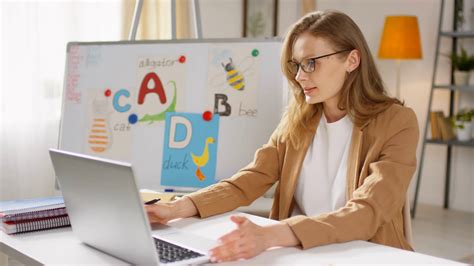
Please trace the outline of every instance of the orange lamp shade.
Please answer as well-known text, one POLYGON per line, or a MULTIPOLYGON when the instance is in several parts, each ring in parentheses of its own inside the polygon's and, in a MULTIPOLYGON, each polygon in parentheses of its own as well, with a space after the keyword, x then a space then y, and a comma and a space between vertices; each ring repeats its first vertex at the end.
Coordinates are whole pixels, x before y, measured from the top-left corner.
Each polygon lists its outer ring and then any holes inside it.
POLYGON ((415 16, 387 16, 385 22, 384 29, 381 40, 378 57, 384 59, 422 59, 421 43, 417 17, 415 16))

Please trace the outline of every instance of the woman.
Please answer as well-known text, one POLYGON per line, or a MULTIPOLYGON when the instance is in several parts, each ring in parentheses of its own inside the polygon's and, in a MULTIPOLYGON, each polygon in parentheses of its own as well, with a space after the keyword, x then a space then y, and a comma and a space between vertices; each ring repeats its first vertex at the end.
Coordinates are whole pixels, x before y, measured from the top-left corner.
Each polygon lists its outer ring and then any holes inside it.
POLYGON ((205 217, 222 213, 250 203, 265 193, 274 183, 278 181, 270 218, 280 220, 278 224, 264 227, 256 225, 244 217, 234 216, 230 219, 237 225, 237 229, 221 237, 220 245, 210 251, 211 261, 226 261, 252 257, 273 246, 301 246, 305 249, 317 246, 354 240, 365 240, 394 247, 412 250, 404 236, 402 211, 408 186, 416 167, 416 149, 418 138, 418 124, 414 112, 399 101, 387 95, 363 35, 355 23, 345 14, 333 11, 310 13, 293 25, 285 39, 282 51, 281 62, 283 73, 289 81, 294 97, 269 142, 257 151, 253 162, 229 179, 197 192, 190 194, 175 202, 145 207, 151 222, 165 223, 172 219, 197 215, 205 217))

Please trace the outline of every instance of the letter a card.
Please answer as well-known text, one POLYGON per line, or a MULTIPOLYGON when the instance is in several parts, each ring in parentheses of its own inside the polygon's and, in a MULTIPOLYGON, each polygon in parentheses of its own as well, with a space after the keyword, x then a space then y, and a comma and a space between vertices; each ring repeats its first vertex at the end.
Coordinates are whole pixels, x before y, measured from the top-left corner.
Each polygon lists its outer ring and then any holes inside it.
POLYGON ((198 188, 206 187, 216 182, 215 177, 218 139, 219 115, 213 115, 209 112, 202 114, 192 113, 166 112, 165 127, 161 182, 161 186, 175 187, 198 188))

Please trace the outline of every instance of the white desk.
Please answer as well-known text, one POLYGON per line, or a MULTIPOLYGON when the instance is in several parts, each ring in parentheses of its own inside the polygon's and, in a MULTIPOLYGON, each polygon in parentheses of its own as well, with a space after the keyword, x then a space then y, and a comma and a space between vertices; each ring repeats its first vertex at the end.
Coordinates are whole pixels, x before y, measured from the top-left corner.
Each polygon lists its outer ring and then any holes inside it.
MULTIPOLYGON (((262 264, 270 265, 321 264, 373 263, 378 264, 384 263, 399 264, 417 263, 456 264, 456 262, 421 254, 374 244, 363 241, 353 241, 342 244, 335 244, 309 249, 304 251, 297 248, 280 248, 269 250, 250 260, 227 263, 225 265, 262 264)), ((75 238, 70 228, 63 228, 16 235, 7 235, 0 231, 0 251, 26 265, 49 264, 112 264, 117 265, 126 263, 83 244, 75 238)), ((216 239, 223 234, 236 228, 229 219, 230 213, 205 219, 191 218, 174 221, 169 225, 203 236, 216 239)), ((240 214, 246 216, 259 225, 267 225, 276 222, 271 220, 247 214, 240 214)))

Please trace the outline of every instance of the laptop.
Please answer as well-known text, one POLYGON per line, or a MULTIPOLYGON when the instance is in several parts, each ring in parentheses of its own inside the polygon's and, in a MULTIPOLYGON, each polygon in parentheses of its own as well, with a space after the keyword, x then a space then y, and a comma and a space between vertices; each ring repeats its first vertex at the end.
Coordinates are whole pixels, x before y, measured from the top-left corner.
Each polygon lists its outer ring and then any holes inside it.
POLYGON ((180 264, 196 264, 209 262, 208 250, 217 245, 216 241, 192 234, 164 225, 153 225, 152 231, 139 193, 131 164, 80 154, 54 149, 49 149, 50 154, 56 175, 59 181, 61 189, 74 234, 84 243, 94 248, 130 263, 139 265, 180 264))

